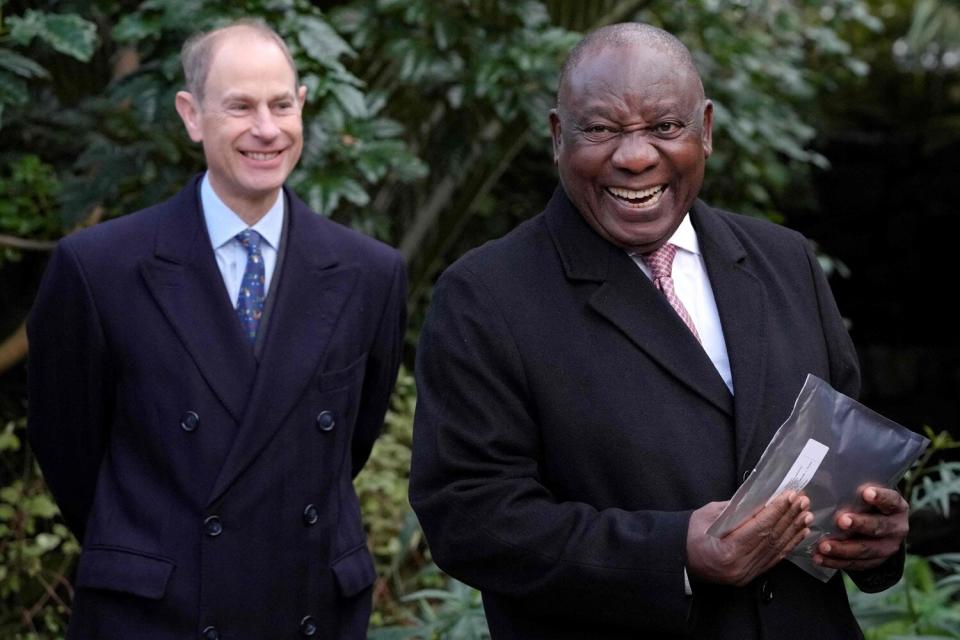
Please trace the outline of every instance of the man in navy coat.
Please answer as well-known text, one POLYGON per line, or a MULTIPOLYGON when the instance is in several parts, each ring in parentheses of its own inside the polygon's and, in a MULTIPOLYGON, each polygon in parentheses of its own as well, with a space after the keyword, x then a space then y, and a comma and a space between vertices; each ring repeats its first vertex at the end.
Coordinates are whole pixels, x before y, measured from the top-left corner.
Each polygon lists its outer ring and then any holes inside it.
POLYGON ((177 93, 176 106, 192 139, 202 143, 208 169, 167 202, 69 236, 60 243, 46 272, 28 327, 31 348, 29 438, 66 521, 82 543, 69 638, 79 640, 365 638, 375 574, 351 480, 365 463, 382 422, 399 362, 405 319, 405 270, 398 252, 315 214, 283 184, 301 155, 304 92, 284 41, 262 23, 244 22, 191 38, 182 52, 188 90, 177 93))
MULTIPOLYGON (((541 639, 683 638, 848 640, 862 636, 848 604, 840 572, 825 585, 782 558, 807 535, 813 506, 805 496, 787 491, 721 540, 705 533, 786 417, 809 372, 853 396, 860 387, 856 355, 814 253, 803 237, 782 227, 709 207, 697 199, 712 144, 712 111, 687 48, 669 34, 646 25, 623 24, 597 30, 574 48, 564 68, 550 123, 561 183, 544 211, 507 235, 464 256, 439 279, 417 353, 418 398, 410 495, 438 566, 481 590, 493 638, 541 639)), ((907 531, 906 502, 892 489, 864 487, 867 514, 838 513, 838 525, 852 535, 847 541, 821 540, 812 557, 815 563, 847 570, 861 588, 877 591, 895 582, 902 571, 902 543, 907 531)))

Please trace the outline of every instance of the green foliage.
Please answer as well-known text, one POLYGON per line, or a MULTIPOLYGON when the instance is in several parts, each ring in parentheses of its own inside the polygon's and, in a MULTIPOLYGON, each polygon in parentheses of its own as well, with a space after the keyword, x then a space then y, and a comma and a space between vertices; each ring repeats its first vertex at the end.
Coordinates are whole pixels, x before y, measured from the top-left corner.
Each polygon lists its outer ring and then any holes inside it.
POLYGON ((416 581, 416 574, 425 562, 423 558, 423 537, 408 501, 407 491, 410 466, 413 416, 416 396, 413 375, 402 366, 386 418, 383 432, 375 444, 370 459, 354 483, 359 499, 379 577, 375 592, 377 607, 371 623, 376 626, 392 621, 404 614, 397 595, 406 591, 410 580, 416 581))
POLYGON ((960 496, 960 462, 944 460, 932 465, 931 460, 947 451, 960 449, 960 442, 956 441, 948 431, 935 432, 929 426, 925 426, 924 431, 931 444, 917 463, 906 475, 906 484, 904 492, 908 498, 913 510, 930 508, 948 518, 950 514, 950 503, 952 497, 960 496))
POLYGON ((816 131, 818 96, 843 82, 849 82, 866 75, 868 66, 856 56, 840 30, 853 24, 877 32, 882 25, 872 14, 869 3, 861 0, 822 0, 798 3, 743 2, 739 0, 702 0, 686 3, 651 3, 641 16, 676 34, 693 50, 708 93, 715 106, 714 153, 709 162, 704 194, 714 204, 780 221, 784 198, 804 190, 812 168, 828 168, 829 160, 811 147, 816 131))
POLYGON ((23 49, 36 38, 61 53, 84 62, 89 61, 98 41, 95 25, 75 14, 59 14, 29 10, 22 16, 11 16, 4 21, 0 13, 0 127, 3 127, 3 114, 8 107, 22 107, 28 104, 30 97, 28 81, 35 79, 46 79, 51 76, 46 69, 32 58, 10 49, 11 45, 23 49))
MULTIPOLYGON (((849 578, 845 576, 851 606, 868 640, 914 640, 952 638, 960 640, 960 553, 947 553, 925 558, 908 554, 902 579, 887 591, 871 594, 860 592, 849 578)), ((952 462, 930 463, 937 457, 960 446, 946 431, 935 433, 928 425, 924 430, 931 443, 924 455, 907 474, 904 493, 910 500, 912 510, 933 507, 948 516, 951 495, 960 495, 960 484, 955 475, 957 464, 952 462)))
POLYGON ((912 640, 942 638, 960 638, 960 600, 956 597, 960 587, 960 554, 948 554, 927 558, 908 555, 903 579, 885 592, 871 594, 859 592, 848 578, 848 595, 851 605, 868 640, 912 640), (934 565, 947 572, 945 577, 937 577, 934 565))
POLYGON ((45 42, 55 50, 81 61, 86 62, 90 60, 98 40, 95 25, 75 14, 54 14, 30 9, 22 16, 12 16, 6 21, 10 29, 9 36, 17 45, 24 46, 36 37, 45 42))
MULTIPOLYGON (((200 148, 190 143, 173 108, 174 93, 181 88, 178 51, 188 34, 244 16, 261 16, 287 40, 308 93, 304 155, 290 183, 316 210, 399 246, 411 264, 414 319, 428 297, 433 276, 460 252, 498 234, 541 208, 554 180, 546 123, 562 59, 583 31, 616 20, 639 18, 668 28, 692 48, 716 107, 714 154, 709 163, 705 197, 724 207, 777 218, 783 203, 805 197, 810 170, 828 165, 813 145, 821 96, 867 74, 863 50, 889 51, 873 12, 890 4, 872 0, 816 0, 801 3, 760 0, 596 0, 346 0, 325 11, 307 0, 147 0, 131 3, 100 0, 83 16, 65 12, 77 3, 47 2, 48 12, 32 9, 0 17, 0 234, 50 241, 93 218, 121 215, 164 199, 204 165, 200 148)), ((382 436, 356 483, 380 579, 375 590, 374 638, 482 638, 486 632, 478 593, 436 571, 406 497, 415 391, 410 371, 403 369, 382 436)), ((0 433, 0 637, 49 639, 60 635, 71 595, 64 576, 78 550, 52 511, 29 452, 21 447, 22 420, 0 433)), ((940 28, 958 5, 918 0, 910 51, 935 45, 942 54, 954 31, 940 28)), ((918 504, 950 506, 943 498, 956 492, 957 467, 947 465, 918 477, 909 493, 918 504)), ((931 603, 956 584, 943 575, 952 560, 941 566, 910 560, 911 588, 900 588, 904 599, 929 592, 931 603)), ((6 248, 0 260, 19 255, 6 248)))
POLYGON ((62 636, 72 596, 68 573, 79 552, 79 546, 65 526, 57 521, 58 509, 46 489, 33 457, 21 447, 25 421, 8 421, 0 433, 0 459, 3 463, 0 476, 0 637, 16 640, 40 640, 62 636))
MULTIPOLYGON (((34 153, 12 156, 0 170, 0 233, 35 238, 58 238, 62 233, 59 216, 56 215, 56 202, 60 186, 52 166, 43 162, 34 153)), ((12 248, 4 248, 0 253, 0 265, 6 260, 17 260, 21 255, 12 248)))
MULTIPOLYGON (((417 612, 410 611, 404 624, 372 631, 369 635, 370 640, 486 640, 491 637, 485 617, 479 592, 454 579, 448 579, 444 588, 419 590, 403 598, 404 602, 414 602, 418 605, 417 612)), ((439 573, 435 566, 430 566, 427 573, 439 573)))

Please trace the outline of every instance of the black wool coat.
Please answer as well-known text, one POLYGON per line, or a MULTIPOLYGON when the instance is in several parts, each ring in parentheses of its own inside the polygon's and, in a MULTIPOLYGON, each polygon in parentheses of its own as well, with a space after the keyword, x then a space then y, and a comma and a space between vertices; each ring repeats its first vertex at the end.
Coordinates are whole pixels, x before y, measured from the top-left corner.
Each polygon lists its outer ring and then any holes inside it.
MULTIPOLYGON (((708 502, 729 499, 787 416, 808 372, 819 376, 844 393, 856 396, 859 386, 858 360, 826 281, 808 242, 800 234, 770 223, 718 210, 697 201, 691 212, 719 312, 731 364, 735 395, 731 394, 696 339, 627 254, 592 231, 559 187, 544 211, 505 236, 465 255, 441 276, 421 337, 417 365, 418 399, 410 496, 439 567, 480 590, 494 639, 732 638, 844 639, 860 637, 839 575, 824 585, 786 561, 743 588, 694 583, 692 598, 684 590, 685 541, 690 513, 708 502)), ((884 585, 895 581, 901 566, 894 566, 884 585)))

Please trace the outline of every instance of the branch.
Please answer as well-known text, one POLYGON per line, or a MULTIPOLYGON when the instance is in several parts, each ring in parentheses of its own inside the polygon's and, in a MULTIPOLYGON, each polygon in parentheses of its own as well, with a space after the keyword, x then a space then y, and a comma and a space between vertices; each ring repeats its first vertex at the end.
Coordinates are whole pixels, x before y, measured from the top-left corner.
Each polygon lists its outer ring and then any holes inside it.
POLYGON ((28 348, 27 341, 26 324, 24 322, 10 335, 0 344, 0 375, 21 361, 27 354, 28 348))
POLYGON ((56 245, 56 241, 44 240, 33 240, 10 235, 0 234, 0 247, 6 247, 23 250, 42 251, 50 251, 54 249, 56 245))
POLYGON ((425 205, 420 208, 411 225, 399 243, 399 248, 405 259, 409 262, 420 247, 424 238, 434 226, 441 213, 449 204, 456 190, 481 158, 488 143, 500 134, 502 126, 498 120, 491 120, 477 136, 468 155, 461 164, 456 173, 448 173, 432 191, 425 205))

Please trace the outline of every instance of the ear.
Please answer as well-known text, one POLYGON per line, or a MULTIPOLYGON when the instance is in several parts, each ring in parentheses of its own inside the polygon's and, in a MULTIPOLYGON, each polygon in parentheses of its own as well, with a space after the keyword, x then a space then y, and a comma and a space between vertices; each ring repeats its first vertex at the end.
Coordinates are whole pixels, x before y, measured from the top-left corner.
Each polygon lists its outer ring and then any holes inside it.
POLYGON ((549 113, 549 124, 552 138, 553 154, 554 165, 558 163, 560 153, 562 144, 562 134, 560 117, 557 109, 551 109, 549 113))
POLYGON ((712 126, 713 106, 711 100, 706 100, 703 112, 702 133, 701 131, 704 153, 704 157, 709 158, 712 153, 712 126))
POLYGON ((175 102, 175 106, 177 111, 183 122, 189 136, 193 142, 202 142, 202 132, 200 108, 194 96, 190 93, 186 91, 180 91, 176 93, 175 102))
POLYGON ((306 85, 301 85, 297 92, 297 96, 299 104, 301 109, 304 107, 306 99, 307 89, 306 85))

